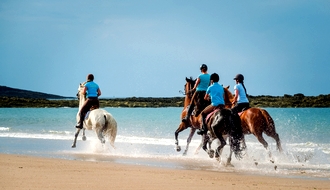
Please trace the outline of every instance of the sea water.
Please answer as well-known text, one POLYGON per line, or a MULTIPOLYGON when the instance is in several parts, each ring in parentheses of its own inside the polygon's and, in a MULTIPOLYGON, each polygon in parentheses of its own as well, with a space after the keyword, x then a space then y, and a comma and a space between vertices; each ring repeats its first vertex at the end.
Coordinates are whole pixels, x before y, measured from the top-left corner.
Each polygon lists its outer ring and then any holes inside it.
MULTIPOLYGON (((81 133, 78 139, 76 148, 71 148, 72 142, 74 138, 77 108, 0 108, 0 153, 28 155, 76 160, 114 162, 128 164, 146 165, 160 167, 168 167, 180 169, 207 170, 229 172, 240 172, 254 174, 293 177, 320 178, 330 180, 330 108, 266 108, 275 122, 276 130, 280 137, 283 149, 281 154, 276 149, 275 140, 263 134, 269 145, 269 150, 265 149, 253 135, 245 135, 247 147, 244 157, 240 160, 233 157, 231 162, 235 167, 226 167, 214 159, 209 158, 203 150, 196 151, 201 141, 201 136, 195 134, 189 148, 187 155, 183 156, 183 152, 176 152, 174 134, 180 122, 180 115, 182 108, 171 108, 103 108, 113 115, 118 124, 118 131, 115 143, 116 149, 112 148, 109 144, 101 145, 93 131, 86 131, 87 141, 81 141, 81 133)), ((179 134, 179 140, 180 146, 184 151, 190 130, 189 128, 179 134)), ((226 145, 221 157, 224 161, 229 154, 229 149, 226 145)), ((216 141, 213 146, 217 145, 216 141)))

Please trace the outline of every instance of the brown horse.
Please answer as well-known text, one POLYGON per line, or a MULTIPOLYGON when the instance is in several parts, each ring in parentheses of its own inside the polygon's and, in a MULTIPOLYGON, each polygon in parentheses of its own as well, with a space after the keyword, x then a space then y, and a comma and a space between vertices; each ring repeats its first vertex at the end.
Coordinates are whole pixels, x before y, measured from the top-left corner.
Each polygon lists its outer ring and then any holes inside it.
MULTIPOLYGON (((176 149, 178 152, 181 151, 181 147, 179 146, 178 135, 180 132, 188 128, 189 127, 191 127, 190 133, 187 139, 187 143, 186 148, 183 154, 184 155, 186 155, 192 138, 196 130, 201 128, 201 115, 199 115, 196 117, 192 115, 191 115, 187 122, 182 122, 180 123, 178 128, 175 132, 175 139, 176 149)), ((185 93, 184 91, 185 96, 184 103, 184 107, 181 114, 181 120, 186 116, 188 109, 188 107, 190 104, 193 93, 191 90, 194 86, 196 81, 196 79, 194 80, 190 77, 191 78, 186 78, 186 83, 184 87, 185 93)))
MULTIPOLYGON (((277 148, 282 153, 282 149, 280 139, 278 134, 276 133, 275 124, 273 120, 267 111, 263 109, 253 107, 243 111, 240 116, 241 120, 242 129, 244 134, 253 134, 264 147, 268 150, 268 144, 265 140, 262 135, 264 133, 268 136, 273 138, 276 142, 277 148)), ((225 103, 227 108, 229 108, 233 107, 232 101, 234 98, 233 94, 229 91, 229 86, 228 86, 224 88, 225 92, 225 103)), ((269 154, 270 156, 270 151, 269 154)))

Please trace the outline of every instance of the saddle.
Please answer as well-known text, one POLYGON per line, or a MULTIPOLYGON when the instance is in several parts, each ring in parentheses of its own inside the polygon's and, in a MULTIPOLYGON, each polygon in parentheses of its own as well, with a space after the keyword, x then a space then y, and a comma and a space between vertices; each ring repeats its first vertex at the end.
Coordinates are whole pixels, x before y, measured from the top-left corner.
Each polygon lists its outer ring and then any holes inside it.
POLYGON ((220 108, 217 108, 215 109, 211 112, 209 113, 205 119, 206 122, 208 122, 212 115, 216 112, 220 110, 220 108))
POLYGON ((97 105, 93 105, 90 109, 85 115, 84 119, 86 120, 88 117, 91 111, 92 111, 99 108, 97 105))
POLYGON ((241 114, 244 114, 242 113, 250 108, 249 106, 248 108, 244 108, 241 112, 238 112, 238 115, 241 116, 241 114))

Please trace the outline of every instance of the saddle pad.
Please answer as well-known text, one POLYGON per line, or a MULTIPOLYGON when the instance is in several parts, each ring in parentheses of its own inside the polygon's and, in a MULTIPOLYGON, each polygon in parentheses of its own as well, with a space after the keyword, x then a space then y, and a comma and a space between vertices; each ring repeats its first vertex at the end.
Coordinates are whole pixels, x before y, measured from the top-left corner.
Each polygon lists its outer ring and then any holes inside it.
POLYGON ((84 119, 87 119, 91 111, 88 111, 86 114, 84 119))
POLYGON ((217 108, 215 109, 210 113, 208 114, 205 121, 208 122, 208 121, 213 114, 217 111, 221 109, 217 108))

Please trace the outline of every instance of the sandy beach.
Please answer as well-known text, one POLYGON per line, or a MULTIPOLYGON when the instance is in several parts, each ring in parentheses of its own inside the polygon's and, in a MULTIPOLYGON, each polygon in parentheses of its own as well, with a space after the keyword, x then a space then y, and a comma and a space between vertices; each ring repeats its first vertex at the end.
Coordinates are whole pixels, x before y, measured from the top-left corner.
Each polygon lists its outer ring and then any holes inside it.
POLYGON ((265 176, 250 175, 237 173, 232 173, 213 171, 209 171, 174 169, 114 163, 110 162, 95 162, 45 158, 21 155, 0 154, 0 189, 59 189, 63 190, 70 189, 131 189, 219 189, 297 189, 330 189, 330 180, 325 180, 294 178, 285 178, 265 176))

